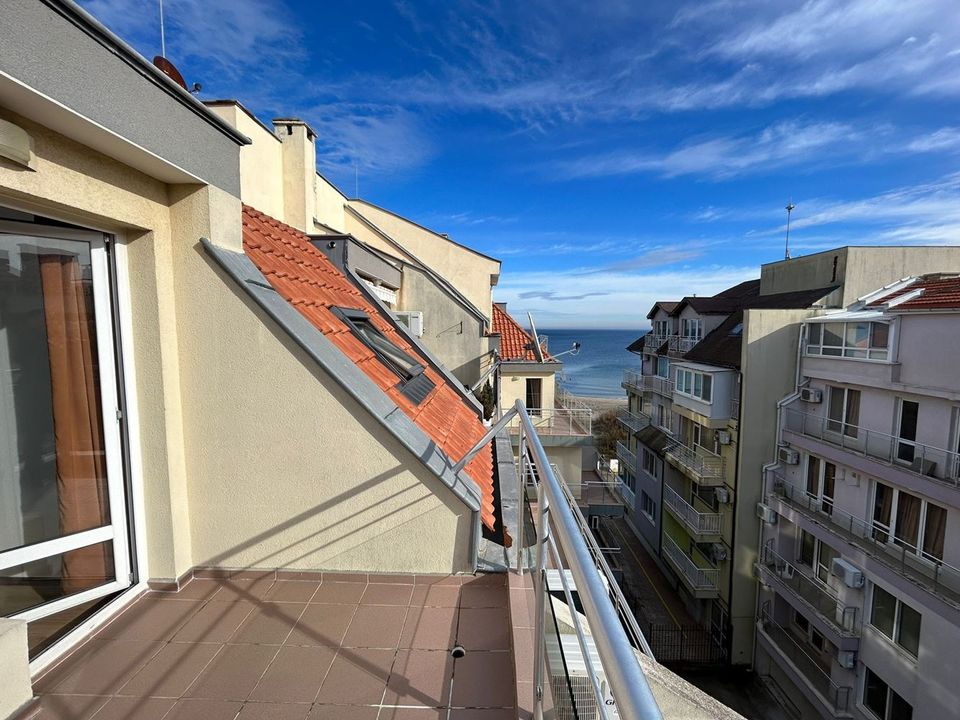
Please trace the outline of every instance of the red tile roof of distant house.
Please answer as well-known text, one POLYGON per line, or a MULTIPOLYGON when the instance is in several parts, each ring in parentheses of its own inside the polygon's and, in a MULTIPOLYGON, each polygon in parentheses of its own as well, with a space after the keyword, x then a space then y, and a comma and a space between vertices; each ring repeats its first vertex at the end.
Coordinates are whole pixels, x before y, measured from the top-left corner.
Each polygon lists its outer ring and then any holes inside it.
MULTIPOLYGON (((492 320, 493 334, 500 334, 500 357, 505 361, 515 361, 538 362, 533 350, 533 338, 507 312, 501 304, 494 303, 493 307, 492 320)), ((544 359, 548 361, 554 360, 548 353, 544 351, 544 359)))
MULTIPOLYGON (((486 429, 478 415, 404 337, 393 328, 322 252, 316 249, 305 234, 248 206, 243 206, 243 250, 277 292, 330 340, 376 384, 454 462, 459 460, 485 435, 486 429), (360 309, 369 316, 371 322, 386 338, 422 364, 435 388, 417 405, 399 392, 397 375, 376 356, 330 308, 360 309)), ((494 530, 493 473, 492 446, 473 457, 464 470, 481 490, 481 519, 489 529, 494 530)))
POLYGON ((960 275, 931 274, 922 276, 912 282, 868 303, 867 307, 876 308, 891 305, 890 310, 895 312, 917 310, 960 309, 960 275), (895 302, 906 296, 911 297, 895 302))

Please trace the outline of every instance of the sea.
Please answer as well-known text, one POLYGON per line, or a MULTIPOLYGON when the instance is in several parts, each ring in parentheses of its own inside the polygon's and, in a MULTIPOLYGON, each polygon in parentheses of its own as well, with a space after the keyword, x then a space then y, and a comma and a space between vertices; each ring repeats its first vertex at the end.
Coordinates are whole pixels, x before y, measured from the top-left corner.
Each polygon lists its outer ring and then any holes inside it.
POLYGON ((564 364, 561 380, 562 386, 570 393, 581 396, 621 398, 625 396, 621 384, 623 370, 640 368, 640 356, 627 351, 626 347, 646 332, 641 330, 557 329, 544 330, 539 334, 548 336, 548 350, 554 355, 569 350, 574 342, 581 342, 581 348, 578 354, 566 354, 559 358, 564 364))

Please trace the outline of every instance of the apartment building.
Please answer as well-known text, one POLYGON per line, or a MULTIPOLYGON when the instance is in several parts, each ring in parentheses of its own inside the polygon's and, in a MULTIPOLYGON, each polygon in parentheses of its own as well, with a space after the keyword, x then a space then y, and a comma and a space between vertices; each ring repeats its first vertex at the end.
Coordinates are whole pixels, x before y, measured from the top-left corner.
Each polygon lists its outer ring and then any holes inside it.
POLYGON ((956 324, 960 321, 960 276, 936 274, 909 278, 868 293, 842 311, 825 312, 804 322, 798 385, 781 405, 781 444, 767 471, 766 498, 757 510, 763 518, 758 572, 760 580, 756 667, 769 675, 804 718, 854 717, 869 720, 903 720, 954 716, 960 699, 950 661, 960 640, 960 394, 955 362, 960 353, 956 324))

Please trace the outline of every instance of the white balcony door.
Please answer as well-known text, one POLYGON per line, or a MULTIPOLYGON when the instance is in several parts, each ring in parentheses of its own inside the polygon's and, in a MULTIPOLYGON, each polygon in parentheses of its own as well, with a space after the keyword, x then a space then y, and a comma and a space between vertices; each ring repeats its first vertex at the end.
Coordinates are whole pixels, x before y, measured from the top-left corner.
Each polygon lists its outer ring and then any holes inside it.
POLYGON ((85 604, 129 586, 131 574, 119 413, 118 391, 108 257, 104 234, 30 224, 0 221, 0 615, 36 621, 47 617, 47 627, 59 622, 48 617, 85 604))
POLYGON ((913 462, 916 456, 916 443, 919 406, 917 402, 904 399, 898 399, 896 460, 909 464, 913 462))

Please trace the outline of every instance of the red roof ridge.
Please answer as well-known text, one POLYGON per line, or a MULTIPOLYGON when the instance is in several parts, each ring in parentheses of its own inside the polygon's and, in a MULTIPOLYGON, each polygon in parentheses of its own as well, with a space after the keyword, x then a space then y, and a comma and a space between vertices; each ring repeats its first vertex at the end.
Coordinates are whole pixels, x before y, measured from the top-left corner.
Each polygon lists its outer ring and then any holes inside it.
MULTIPOLYGON (((533 338, 506 310, 502 303, 493 303, 492 321, 493 333, 501 335, 500 346, 500 356, 505 361, 521 361, 538 362, 533 349, 533 338)), ((554 361, 554 358, 545 350, 543 354, 546 361, 554 361)))

